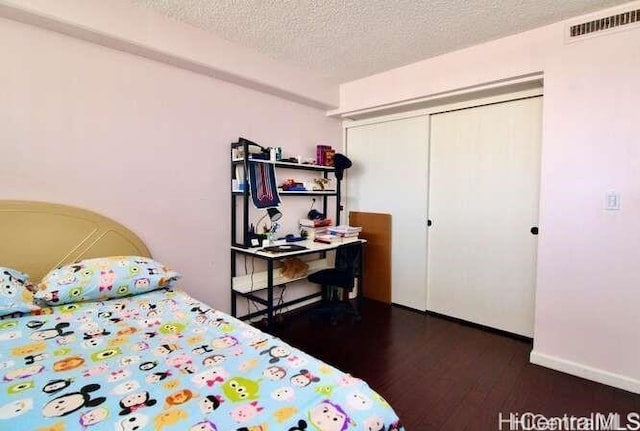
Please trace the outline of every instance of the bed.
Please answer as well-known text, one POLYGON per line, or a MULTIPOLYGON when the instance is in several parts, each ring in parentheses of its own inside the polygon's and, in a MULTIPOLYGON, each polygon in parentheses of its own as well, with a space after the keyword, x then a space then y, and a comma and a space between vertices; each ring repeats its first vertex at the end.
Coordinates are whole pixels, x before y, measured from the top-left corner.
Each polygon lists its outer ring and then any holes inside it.
POLYGON ((180 288, 178 273, 152 259, 144 243, 125 227, 95 213, 61 205, 16 201, 0 201, 0 263, 3 267, 1 296, 12 299, 14 308, 4 309, 0 324, 0 374, 3 378, 0 393, 0 430, 16 426, 33 431, 104 430, 276 431, 313 430, 328 431, 404 429, 390 405, 363 381, 340 371, 273 337, 193 298, 180 288), (19 274, 29 274, 31 282, 43 281, 33 288, 19 274))

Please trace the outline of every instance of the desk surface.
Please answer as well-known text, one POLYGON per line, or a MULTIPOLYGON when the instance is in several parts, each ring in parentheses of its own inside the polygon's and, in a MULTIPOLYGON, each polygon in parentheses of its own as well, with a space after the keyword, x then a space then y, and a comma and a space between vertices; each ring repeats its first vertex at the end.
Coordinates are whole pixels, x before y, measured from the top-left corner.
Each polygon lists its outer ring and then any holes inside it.
MULTIPOLYGON (((290 243, 306 247, 306 249, 288 252, 278 252, 276 253, 264 251, 262 247, 246 248, 232 246, 231 249, 244 254, 259 256, 269 259, 279 259, 287 257, 319 252, 333 250, 343 245, 357 242, 365 244, 366 240, 359 238, 339 238, 329 244, 316 242, 312 240, 308 240, 290 243)), ((280 241, 276 241, 274 245, 288 244, 286 242, 280 241)))

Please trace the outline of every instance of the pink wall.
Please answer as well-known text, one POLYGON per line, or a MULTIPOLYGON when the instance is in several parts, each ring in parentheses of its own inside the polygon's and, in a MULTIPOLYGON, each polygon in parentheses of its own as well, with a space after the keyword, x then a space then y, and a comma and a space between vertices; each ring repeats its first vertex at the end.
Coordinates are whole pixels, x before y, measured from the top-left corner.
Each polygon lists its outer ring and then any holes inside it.
MULTIPOLYGON (((278 145, 295 154, 313 155, 317 141, 339 144, 341 130, 338 120, 326 118, 324 111, 147 59, 89 43, 11 20, 0 19, 0 39, 2 43, 2 66, 0 70, 0 138, 3 166, 0 170, 0 198, 50 201, 79 206, 102 213, 126 225, 141 236, 157 259, 171 265, 184 274, 184 287, 195 296, 222 310, 229 310, 229 270, 230 188, 229 143, 243 135, 265 145, 278 145)), ((284 215, 297 221, 299 213, 284 215)))
POLYGON ((227 41, 212 34, 167 18, 155 12, 136 6, 128 0, 111 0, 107 2, 78 0, 0 0, 0 16, 60 32, 84 40, 159 60, 221 79, 289 99, 325 109, 336 106, 338 102, 338 85, 320 77, 301 67, 277 61, 255 51, 227 41))
MULTIPOLYGON (((640 325, 640 274, 637 249, 640 244, 640 166, 639 123, 640 92, 636 90, 640 73, 640 28, 608 34, 569 44, 564 43, 564 22, 431 59, 342 85, 340 113, 349 113, 388 105, 540 72, 544 73, 544 106, 539 248, 534 351, 531 357, 534 362, 640 393, 640 345, 637 341, 640 325), (621 193, 622 209, 616 212, 603 211, 605 194, 612 189, 621 193)), ((640 2, 633 2, 623 8, 639 8, 640 2)))

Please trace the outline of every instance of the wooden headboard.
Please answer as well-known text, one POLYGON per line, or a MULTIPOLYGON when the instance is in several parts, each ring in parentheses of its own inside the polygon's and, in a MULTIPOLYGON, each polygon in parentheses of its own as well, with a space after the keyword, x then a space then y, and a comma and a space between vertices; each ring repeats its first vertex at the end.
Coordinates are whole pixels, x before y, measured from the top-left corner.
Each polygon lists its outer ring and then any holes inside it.
POLYGON ((134 255, 150 257, 150 252, 142 240, 124 226, 114 221, 94 212, 70 206, 41 202, 0 200, 0 265, 14 268, 28 274, 35 283, 50 270, 61 264, 65 264, 86 258, 122 255, 134 255))

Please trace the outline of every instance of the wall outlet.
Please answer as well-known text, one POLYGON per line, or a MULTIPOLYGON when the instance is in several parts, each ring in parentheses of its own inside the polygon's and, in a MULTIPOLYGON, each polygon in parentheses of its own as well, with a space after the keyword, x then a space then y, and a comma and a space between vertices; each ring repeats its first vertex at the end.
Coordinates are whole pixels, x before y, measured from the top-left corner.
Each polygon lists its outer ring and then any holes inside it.
POLYGON ((608 210, 620 210, 620 192, 611 191, 606 193, 605 198, 605 209, 608 210))

